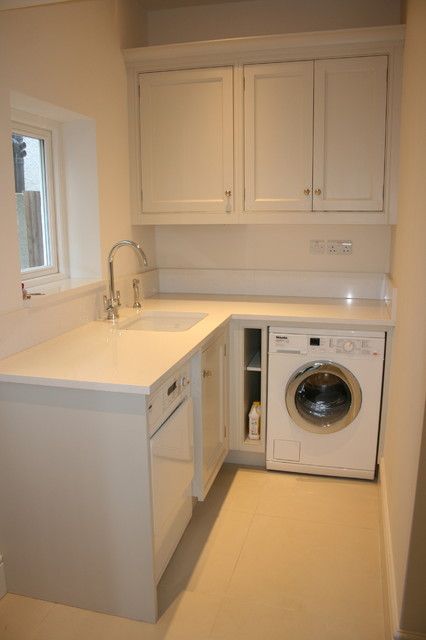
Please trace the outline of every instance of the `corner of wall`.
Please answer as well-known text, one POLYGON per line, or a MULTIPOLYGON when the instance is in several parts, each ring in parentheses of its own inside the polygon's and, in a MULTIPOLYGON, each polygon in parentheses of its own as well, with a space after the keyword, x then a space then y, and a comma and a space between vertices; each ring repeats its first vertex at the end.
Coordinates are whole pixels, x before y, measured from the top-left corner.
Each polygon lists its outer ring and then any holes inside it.
POLYGON ((383 578, 384 604, 385 610, 388 615, 389 637, 393 640, 398 640, 399 636, 399 619, 397 597, 395 573, 392 551, 392 536, 391 532, 387 489, 385 460, 382 456, 380 460, 379 473, 380 505, 380 542, 384 576, 383 578))
POLYGON ((0 555, 0 599, 4 597, 5 596, 7 592, 6 583, 5 570, 3 560, 1 554, 0 555))

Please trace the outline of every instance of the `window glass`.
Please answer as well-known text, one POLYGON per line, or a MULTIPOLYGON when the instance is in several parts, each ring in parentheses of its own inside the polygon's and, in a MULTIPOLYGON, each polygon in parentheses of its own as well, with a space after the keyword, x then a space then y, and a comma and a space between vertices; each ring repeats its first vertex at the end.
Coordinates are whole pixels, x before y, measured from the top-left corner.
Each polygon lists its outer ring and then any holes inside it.
POLYGON ((52 187, 49 168, 50 158, 50 139, 48 133, 39 135, 16 130, 12 135, 15 187, 16 205, 22 276, 28 278, 57 272, 54 231, 52 187))

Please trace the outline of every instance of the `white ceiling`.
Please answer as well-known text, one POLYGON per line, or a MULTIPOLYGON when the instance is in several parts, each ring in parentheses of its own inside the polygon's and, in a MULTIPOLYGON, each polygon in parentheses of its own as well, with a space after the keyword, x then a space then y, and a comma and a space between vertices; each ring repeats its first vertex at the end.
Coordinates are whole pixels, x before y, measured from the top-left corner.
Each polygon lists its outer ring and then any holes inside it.
MULTIPOLYGON (((141 5, 148 10, 158 10, 188 6, 212 4, 218 4, 230 2, 238 2, 244 0, 140 0, 141 5)), ((0 0, 0 11, 40 5, 51 4, 70 1, 71 0, 0 0)))
POLYGON ((21 8, 26 7, 47 4, 51 4, 55 3, 69 1, 67 0, 0 0, 0 10, 4 10, 21 8))
POLYGON ((148 10, 159 10, 166 9, 183 7, 188 6, 193 6, 211 4, 221 4, 231 2, 239 2, 244 0, 140 0, 143 7, 148 10))

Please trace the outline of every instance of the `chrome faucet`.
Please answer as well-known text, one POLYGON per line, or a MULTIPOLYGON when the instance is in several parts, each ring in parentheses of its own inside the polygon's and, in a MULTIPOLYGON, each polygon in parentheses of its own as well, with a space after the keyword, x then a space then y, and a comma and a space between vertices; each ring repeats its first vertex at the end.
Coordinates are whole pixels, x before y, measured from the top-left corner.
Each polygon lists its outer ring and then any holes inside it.
POLYGON ((120 292, 115 290, 114 272, 113 261, 115 254, 120 247, 125 246, 129 246, 133 248, 138 255, 142 260, 145 267, 148 263, 145 254, 140 245, 130 240, 123 240, 114 244, 108 255, 109 281, 109 297, 104 296, 104 307, 107 314, 107 320, 116 320, 119 316, 118 307, 121 306, 120 297, 120 292))
POLYGON ((132 281, 134 299, 133 308, 137 309, 141 309, 142 306, 140 300, 140 280, 136 278, 132 281))

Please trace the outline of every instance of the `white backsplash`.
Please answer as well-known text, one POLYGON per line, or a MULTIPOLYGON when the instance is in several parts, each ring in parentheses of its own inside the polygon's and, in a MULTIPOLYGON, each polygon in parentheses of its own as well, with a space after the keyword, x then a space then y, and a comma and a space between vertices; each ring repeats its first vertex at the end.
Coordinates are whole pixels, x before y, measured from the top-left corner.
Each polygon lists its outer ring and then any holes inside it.
POLYGON ((349 273, 271 270, 207 269, 175 269, 159 268, 159 291, 163 293, 237 294, 252 295, 317 297, 346 298, 385 299, 387 290, 387 275, 379 273, 349 273))
MULTIPOLYGON (((246 295, 384 299, 391 299, 393 290, 386 274, 264 270, 217 269, 168 269, 164 268, 117 277, 116 286, 120 291, 123 306, 131 306, 133 302, 132 279, 137 276, 139 280, 142 297, 150 297, 158 293, 246 295)), ((0 315, 0 359, 28 348, 104 316, 102 297, 106 292, 106 284, 100 281, 80 282, 80 289, 71 288, 66 281, 48 284, 44 289, 46 296, 35 296, 23 304, 21 309, 0 315)))

